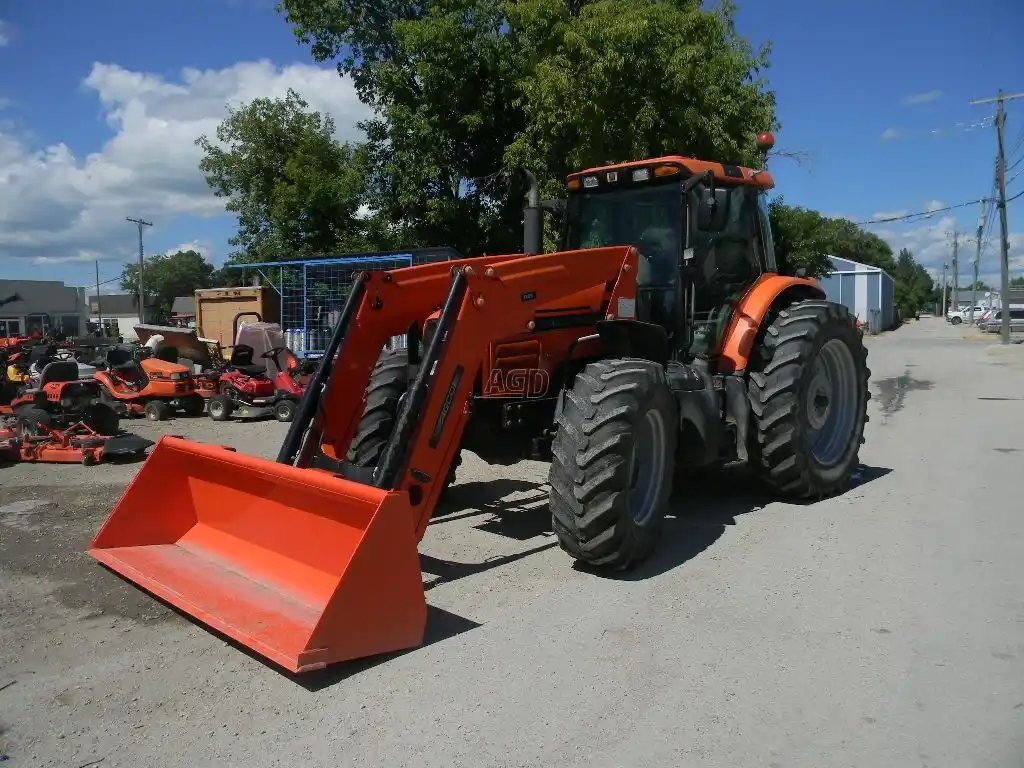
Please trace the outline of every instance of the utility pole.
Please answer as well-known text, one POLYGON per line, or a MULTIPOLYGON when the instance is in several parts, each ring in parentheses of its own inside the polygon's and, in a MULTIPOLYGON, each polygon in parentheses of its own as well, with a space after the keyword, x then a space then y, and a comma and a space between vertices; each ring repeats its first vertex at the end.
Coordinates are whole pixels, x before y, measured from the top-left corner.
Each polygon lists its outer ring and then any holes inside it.
POLYGON ((1008 229, 1006 207, 1006 164, 1004 151, 1005 101, 1024 98, 1024 92, 1006 96, 1000 89, 995 98, 973 100, 971 104, 997 103, 997 112, 995 122, 997 133, 997 163, 998 199, 997 204, 1000 216, 1001 274, 1000 303, 1001 329, 1001 343, 1007 346, 1010 342, 1010 310, 1009 303, 1008 229))
POLYGON ((959 233, 953 230, 953 273, 952 300, 951 304, 955 311, 959 311, 960 307, 959 305, 958 284, 959 279, 958 264, 958 243, 959 233))
POLYGON ((96 291, 98 323, 101 336, 105 336, 105 329, 103 323, 100 294, 100 282, 99 277, 98 258, 95 262, 96 291))
POLYGON ((126 220, 136 224, 138 228, 139 257, 138 268, 139 321, 141 325, 146 322, 144 309, 145 305, 144 297, 143 274, 144 269, 143 260, 143 228, 146 226, 152 226, 152 223, 139 218, 126 217, 126 220))
POLYGON ((982 244, 982 239, 984 223, 986 216, 986 210, 987 200, 982 200, 981 211, 978 221, 976 233, 976 256, 973 265, 973 279, 971 299, 971 304, 969 312, 969 323, 973 327, 975 320, 974 315, 974 311, 977 301, 977 289, 979 277, 979 267, 982 244))
POLYGON ((947 275, 948 263, 944 263, 943 268, 943 275, 942 284, 943 288, 942 293, 941 315, 945 320, 947 313, 947 303, 946 299, 947 293, 947 275))

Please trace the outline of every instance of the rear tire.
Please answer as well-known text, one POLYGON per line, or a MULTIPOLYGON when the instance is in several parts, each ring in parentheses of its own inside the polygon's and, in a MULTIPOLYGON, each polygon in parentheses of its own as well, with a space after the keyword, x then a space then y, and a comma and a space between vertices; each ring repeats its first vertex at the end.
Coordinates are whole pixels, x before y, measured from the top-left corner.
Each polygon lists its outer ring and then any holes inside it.
POLYGON ((288 399, 283 399, 274 404, 274 415, 277 421, 282 422, 292 422, 296 411, 296 404, 294 400, 288 399))
POLYGON ((588 564, 613 569, 624 569, 637 565, 654 550, 672 488, 679 425, 677 409, 662 366, 644 359, 617 359, 590 364, 575 379, 557 423, 557 430, 552 446, 553 456, 549 476, 552 525, 561 547, 573 557, 588 564))
POLYGON ((221 394, 217 394, 210 398, 207 405, 208 416, 215 421, 225 421, 229 419, 233 409, 233 405, 231 400, 227 395, 221 394))
MULTIPOLYGON (((346 456, 347 461, 356 466, 371 468, 376 466, 394 429, 400 403, 410 384, 407 349, 383 350, 372 372, 366 389, 364 410, 346 456)), ((446 488, 454 483, 457 469, 461 463, 461 456, 457 453, 449 469, 445 484, 446 488)))
POLYGON ((829 496, 846 489, 857 466, 867 415, 868 384, 867 351, 846 306, 820 300, 801 301, 780 312, 767 330, 756 355, 759 371, 749 374, 748 391, 752 412, 750 459, 752 466, 772 488, 787 495, 804 498, 829 496))
POLYGON ((171 410, 167 403, 162 400, 152 400, 146 403, 144 411, 146 418, 152 421, 163 421, 169 418, 171 410))

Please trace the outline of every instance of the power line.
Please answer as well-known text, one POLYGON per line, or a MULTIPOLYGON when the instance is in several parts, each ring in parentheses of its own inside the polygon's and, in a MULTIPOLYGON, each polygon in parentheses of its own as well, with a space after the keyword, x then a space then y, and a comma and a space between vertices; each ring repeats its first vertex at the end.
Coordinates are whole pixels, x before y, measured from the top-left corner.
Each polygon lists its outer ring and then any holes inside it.
POLYGON ((856 222, 857 225, 863 225, 881 223, 887 223, 928 218, 935 214, 965 207, 981 204, 985 200, 973 200, 949 206, 923 211, 911 213, 898 216, 886 217, 856 222))
MULTIPOLYGON (((1021 147, 1024 146, 1024 125, 1022 127, 1012 149, 1007 154, 1010 156, 1014 156, 1021 147)), ((1024 157, 1024 153, 1010 166, 1011 168, 1020 162, 1024 157)))

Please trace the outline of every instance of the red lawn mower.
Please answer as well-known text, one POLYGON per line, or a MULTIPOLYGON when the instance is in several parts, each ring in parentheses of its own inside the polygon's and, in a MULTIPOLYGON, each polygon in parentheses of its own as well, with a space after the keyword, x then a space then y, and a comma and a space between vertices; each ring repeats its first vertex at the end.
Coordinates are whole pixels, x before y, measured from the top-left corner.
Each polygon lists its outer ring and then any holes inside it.
MULTIPOLYGON (((223 371, 203 374, 207 379, 216 379, 216 394, 208 399, 207 408, 210 418, 216 421, 228 420, 233 414, 243 418, 257 418, 273 414, 278 421, 291 421, 295 411, 295 401, 290 397, 279 397, 275 380, 267 377, 265 365, 253 364, 254 349, 247 344, 237 344, 232 349, 231 357, 223 371)), ((270 355, 270 351, 262 356, 270 355)))
POLYGON ((12 461, 35 461, 94 464, 109 455, 129 455, 141 453, 153 443, 133 435, 118 435, 119 423, 117 412, 100 400, 100 386, 95 380, 78 380, 78 364, 72 360, 48 362, 43 368, 37 386, 23 389, 8 406, 0 407, 0 414, 9 417, 0 428, 0 458, 12 461))
POLYGON ((112 436, 100 434, 85 421, 75 422, 62 429, 54 427, 45 411, 33 408, 21 412, 14 422, 0 424, 0 460, 14 462, 80 463, 86 466, 92 466, 112 457, 140 457, 154 442, 132 434, 125 434, 112 436))

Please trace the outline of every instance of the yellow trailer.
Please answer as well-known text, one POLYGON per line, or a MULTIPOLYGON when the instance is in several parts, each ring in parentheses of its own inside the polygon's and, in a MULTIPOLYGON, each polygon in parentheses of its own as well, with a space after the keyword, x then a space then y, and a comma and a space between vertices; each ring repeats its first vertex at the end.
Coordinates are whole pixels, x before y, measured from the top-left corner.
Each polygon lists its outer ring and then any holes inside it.
POLYGON ((236 325, 235 320, 242 314, 241 321, 261 319, 266 322, 280 322, 280 299, 276 291, 271 287, 203 288, 195 291, 196 321, 200 336, 218 341, 224 347, 233 346, 236 325))

